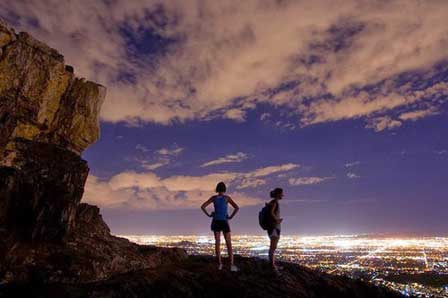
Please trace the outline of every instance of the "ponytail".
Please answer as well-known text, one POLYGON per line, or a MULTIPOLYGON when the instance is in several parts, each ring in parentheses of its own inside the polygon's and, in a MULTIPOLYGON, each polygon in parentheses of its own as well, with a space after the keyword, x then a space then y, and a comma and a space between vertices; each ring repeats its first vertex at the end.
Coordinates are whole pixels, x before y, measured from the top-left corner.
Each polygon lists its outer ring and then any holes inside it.
POLYGON ((283 193, 283 189, 281 188, 276 188, 270 192, 270 197, 274 199, 278 197, 279 195, 283 193))

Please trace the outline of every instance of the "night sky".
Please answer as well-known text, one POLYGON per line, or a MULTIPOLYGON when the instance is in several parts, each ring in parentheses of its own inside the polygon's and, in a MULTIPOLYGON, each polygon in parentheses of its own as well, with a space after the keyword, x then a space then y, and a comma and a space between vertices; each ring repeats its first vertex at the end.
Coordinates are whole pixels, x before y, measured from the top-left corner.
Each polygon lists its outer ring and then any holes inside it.
POLYGON ((104 217, 115 234, 205 234, 209 232, 209 220, 198 208, 212 194, 217 181, 227 182, 230 196, 243 208, 230 225, 235 234, 259 234, 258 211, 269 198, 269 191, 277 186, 285 189, 282 205, 283 229, 286 234, 342 234, 367 233, 445 235, 448 228, 447 212, 448 208, 448 2, 444 1, 214 1, 20 1, 0 1, 0 15, 19 31, 26 31, 60 51, 78 75, 105 85, 108 91, 101 115, 101 139, 82 154, 91 167, 83 201, 101 206, 104 217))

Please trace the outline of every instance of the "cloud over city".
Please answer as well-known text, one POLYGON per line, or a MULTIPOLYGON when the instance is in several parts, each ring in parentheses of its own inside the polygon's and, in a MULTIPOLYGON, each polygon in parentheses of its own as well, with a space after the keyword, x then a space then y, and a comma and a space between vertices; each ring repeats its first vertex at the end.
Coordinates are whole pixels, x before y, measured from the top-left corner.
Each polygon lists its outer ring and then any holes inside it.
POLYGON ((135 148, 137 151, 136 157, 134 158, 139 164, 143 168, 147 170, 154 170, 160 168, 169 164, 186 149, 175 144, 170 148, 161 148, 153 152, 145 146, 138 143, 135 148))
POLYGON ((335 177, 300 177, 296 178, 292 178, 288 179, 288 181, 289 185, 296 186, 305 185, 309 185, 318 184, 331 179, 335 179, 335 177))
POLYGON ((87 181, 83 201, 109 208, 122 208, 156 210, 187 209, 196 208, 213 194, 214 188, 217 182, 222 181, 229 185, 230 190, 236 190, 229 193, 241 207, 259 204, 261 200, 241 192, 239 190, 263 185, 270 175, 286 172, 299 167, 297 164, 286 164, 282 165, 264 167, 247 172, 227 172, 211 173, 199 176, 185 175, 176 175, 163 178, 152 172, 123 171, 107 179, 102 179, 90 174, 87 181))
POLYGON ((236 163, 241 162, 248 158, 247 154, 246 154, 242 152, 239 152, 235 154, 230 154, 223 157, 218 158, 214 160, 209 161, 201 165, 201 167, 205 167, 222 164, 227 163, 236 163))

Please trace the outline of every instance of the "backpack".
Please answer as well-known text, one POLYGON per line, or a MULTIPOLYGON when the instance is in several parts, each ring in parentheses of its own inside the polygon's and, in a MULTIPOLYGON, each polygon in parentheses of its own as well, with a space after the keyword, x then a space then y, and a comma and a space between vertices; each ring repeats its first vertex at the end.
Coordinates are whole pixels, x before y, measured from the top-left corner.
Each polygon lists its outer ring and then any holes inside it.
POLYGON ((260 227, 264 230, 268 230, 273 227, 274 220, 273 219, 270 210, 270 204, 268 203, 266 203, 259 213, 259 223, 260 227))

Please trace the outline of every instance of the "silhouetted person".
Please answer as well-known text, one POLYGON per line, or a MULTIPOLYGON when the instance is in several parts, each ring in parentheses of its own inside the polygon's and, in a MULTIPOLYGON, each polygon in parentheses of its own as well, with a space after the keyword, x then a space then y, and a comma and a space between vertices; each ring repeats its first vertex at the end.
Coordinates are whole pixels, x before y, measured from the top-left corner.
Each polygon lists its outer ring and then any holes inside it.
POLYGON ((270 239, 269 259, 271 263, 272 268, 278 273, 280 268, 276 265, 275 260, 275 251, 277 247, 278 242, 280 238, 281 228, 281 223, 283 219, 280 216, 280 209, 279 202, 283 197, 283 189, 279 188, 276 188, 270 192, 270 196, 272 199, 268 204, 268 209, 270 213, 270 216, 273 221, 267 231, 270 239))
POLYGON ((209 217, 213 217, 211 225, 211 229, 214 233, 215 239, 215 250, 218 262, 218 270, 222 270, 223 265, 222 264, 220 248, 220 238, 221 232, 223 232, 226 243, 230 261, 230 270, 235 272, 239 270, 237 266, 234 265, 234 261, 231 240, 231 233, 228 221, 233 218, 239 209, 238 205, 232 200, 230 196, 225 195, 226 190, 226 186, 223 182, 219 182, 216 187, 216 191, 218 194, 213 196, 208 200, 201 206, 202 211, 209 217), (214 207, 214 212, 209 214, 206 207, 212 203, 213 203, 214 207), (234 208, 232 214, 228 217, 228 203, 234 208))

